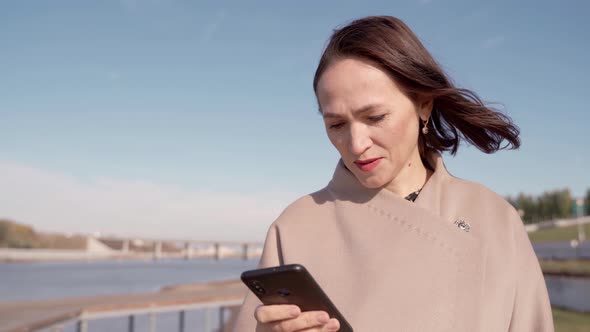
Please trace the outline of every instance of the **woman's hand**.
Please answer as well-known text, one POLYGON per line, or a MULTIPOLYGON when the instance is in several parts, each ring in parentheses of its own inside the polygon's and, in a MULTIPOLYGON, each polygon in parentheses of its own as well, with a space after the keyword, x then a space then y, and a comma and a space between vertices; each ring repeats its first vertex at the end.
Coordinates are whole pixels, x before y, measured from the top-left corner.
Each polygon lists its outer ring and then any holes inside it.
POLYGON ((334 331, 338 331, 340 325, 337 319, 330 319, 328 314, 323 311, 314 311, 302 312, 298 306, 292 305, 260 305, 255 312, 255 317, 258 322, 256 332, 293 332, 300 331, 305 332, 334 331))

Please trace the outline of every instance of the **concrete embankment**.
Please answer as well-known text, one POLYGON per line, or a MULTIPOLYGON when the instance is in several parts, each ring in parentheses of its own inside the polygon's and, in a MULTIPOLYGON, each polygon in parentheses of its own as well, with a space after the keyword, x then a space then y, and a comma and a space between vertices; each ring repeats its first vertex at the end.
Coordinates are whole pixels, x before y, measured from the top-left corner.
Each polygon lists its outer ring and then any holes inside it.
MULTIPOLYGON (((187 255, 180 253, 161 253, 157 258, 152 252, 122 252, 118 251, 104 252, 96 252, 81 250, 42 249, 22 249, 0 248, 0 262, 63 262, 68 261, 73 262, 82 261, 80 262, 107 260, 142 260, 165 259, 185 259, 187 255)), ((207 258, 215 258, 210 254, 204 255, 193 254, 190 259, 207 258)), ((228 255, 221 256, 221 259, 231 258, 234 259, 239 259, 243 256, 234 254, 228 255)), ((249 256, 250 260, 259 256, 249 256)))
POLYGON ((130 259, 134 258, 139 259, 148 259, 153 256, 149 254, 125 254, 114 252, 95 252, 83 250, 42 249, 22 249, 0 248, 0 262, 37 262, 60 261, 85 261, 94 260, 117 259, 130 259))

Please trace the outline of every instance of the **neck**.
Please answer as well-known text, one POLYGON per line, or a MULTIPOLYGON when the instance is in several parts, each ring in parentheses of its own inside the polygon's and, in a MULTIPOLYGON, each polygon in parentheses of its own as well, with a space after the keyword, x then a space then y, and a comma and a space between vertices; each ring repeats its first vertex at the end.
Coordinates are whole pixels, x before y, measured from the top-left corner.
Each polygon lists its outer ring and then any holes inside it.
POLYGON ((406 161, 403 167, 398 174, 399 175, 384 187, 388 190, 403 198, 416 191, 421 189, 428 179, 432 174, 432 171, 428 170, 423 163, 417 149, 416 149, 408 161, 406 161))

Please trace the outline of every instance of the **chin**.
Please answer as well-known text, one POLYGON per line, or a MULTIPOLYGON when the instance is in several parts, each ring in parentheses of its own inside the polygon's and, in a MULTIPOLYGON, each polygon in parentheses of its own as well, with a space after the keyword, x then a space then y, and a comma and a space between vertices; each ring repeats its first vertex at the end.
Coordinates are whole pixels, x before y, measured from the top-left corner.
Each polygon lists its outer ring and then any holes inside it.
POLYGON ((385 182, 380 180, 380 179, 372 177, 368 178, 360 179, 357 178, 362 185, 367 188, 374 189, 383 187, 385 184, 385 182))

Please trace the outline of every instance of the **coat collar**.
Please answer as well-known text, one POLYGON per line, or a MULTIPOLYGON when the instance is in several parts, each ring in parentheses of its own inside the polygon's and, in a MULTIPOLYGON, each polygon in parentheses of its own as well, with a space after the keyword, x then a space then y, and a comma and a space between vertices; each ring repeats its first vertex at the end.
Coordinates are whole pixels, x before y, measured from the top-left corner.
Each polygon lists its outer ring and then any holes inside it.
POLYGON ((439 216, 441 215, 441 203, 443 188, 451 177, 447 170, 442 157, 439 152, 432 152, 426 157, 435 170, 423 187, 415 202, 410 202, 396 195, 387 189, 381 188, 372 189, 364 187, 357 179, 351 171, 347 169, 341 158, 338 162, 331 181, 328 185, 328 190, 339 199, 362 203, 375 199, 380 200, 388 200, 396 202, 399 204, 410 204, 415 207, 419 207, 428 210, 432 213, 439 216))

